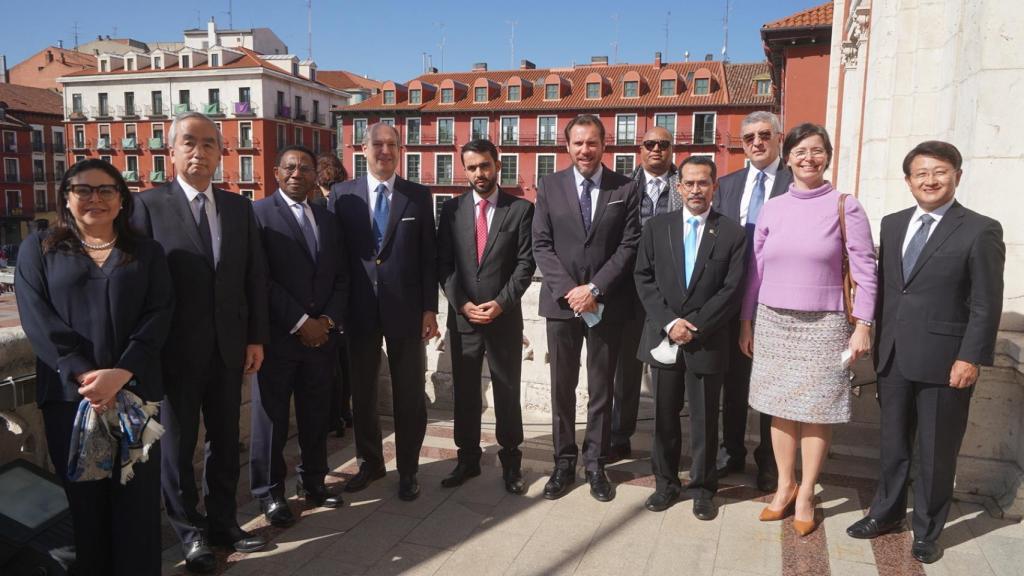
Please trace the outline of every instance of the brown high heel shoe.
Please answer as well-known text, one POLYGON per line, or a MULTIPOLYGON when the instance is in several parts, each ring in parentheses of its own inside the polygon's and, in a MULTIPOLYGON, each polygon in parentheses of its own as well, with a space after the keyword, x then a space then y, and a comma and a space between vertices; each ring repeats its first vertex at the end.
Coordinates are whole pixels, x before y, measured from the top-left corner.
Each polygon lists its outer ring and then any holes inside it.
POLYGON ((802 537, 804 537, 815 531, 818 526, 818 523, 816 517, 809 521, 802 521, 794 518, 793 525, 794 530, 802 537))
POLYGON ((774 510, 767 506, 762 510, 759 516, 759 520, 763 522, 778 521, 783 519, 794 513, 795 502, 799 488, 799 483, 794 488, 784 507, 780 510, 774 510))

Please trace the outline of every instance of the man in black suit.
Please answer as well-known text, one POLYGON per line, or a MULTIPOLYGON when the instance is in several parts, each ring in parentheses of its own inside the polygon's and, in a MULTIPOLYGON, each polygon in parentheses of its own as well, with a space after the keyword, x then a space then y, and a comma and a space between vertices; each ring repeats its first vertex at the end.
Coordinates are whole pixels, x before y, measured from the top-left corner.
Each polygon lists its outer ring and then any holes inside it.
POLYGON ((443 206, 438 229, 438 250, 439 280, 449 302, 447 324, 449 330, 454 387, 454 437, 458 450, 458 462, 451 474, 441 482, 444 487, 454 487, 480 474, 481 378, 482 364, 486 353, 492 385, 497 438, 506 491, 521 495, 527 488, 521 472, 523 430, 520 397, 523 322, 521 299, 531 282, 535 266, 532 251, 531 230, 534 207, 529 201, 514 197, 500 190, 496 183, 501 169, 497 148, 489 140, 472 140, 461 148, 462 162, 472 191, 447 201, 443 206))
POLYGON ((350 284, 347 324, 356 451, 361 460, 359 472, 346 483, 345 491, 356 492, 386 474, 381 431, 377 411, 377 381, 382 344, 386 340, 391 379, 400 499, 413 500, 419 496, 418 459, 426 428, 424 342, 438 335, 436 316, 438 300, 434 215, 431 194, 428 188, 398 177, 394 172, 399 156, 399 137, 396 128, 379 122, 367 130, 363 144, 369 174, 333 185, 328 204, 339 220, 347 253, 350 284))
POLYGON ((265 539, 242 531, 236 520, 236 493, 240 468, 238 449, 242 375, 254 374, 263 362, 263 345, 268 339, 268 310, 266 265, 251 202, 239 195, 213 188, 210 181, 220 161, 222 142, 217 126, 203 114, 192 112, 175 117, 170 130, 171 154, 177 177, 168 184, 137 194, 132 222, 137 229, 158 241, 166 252, 176 296, 172 329, 163 350, 163 367, 166 396, 160 418, 167 431, 162 439, 162 488, 169 521, 182 542, 188 569, 201 572, 214 570, 216 562, 206 543, 231 546, 237 551, 250 552, 265 547, 265 539), (206 429, 206 456, 204 474, 206 518, 197 512, 198 496, 192 460, 198 436, 200 412, 206 429))
POLYGON ((534 256, 543 278, 539 299, 539 312, 546 320, 551 377, 555 469, 544 489, 545 498, 554 499, 564 495, 574 482, 578 449, 575 439, 575 390, 579 379, 581 347, 587 341, 588 418, 582 454, 592 497, 605 502, 615 497, 604 468, 609 456, 611 420, 611 397, 624 320, 634 312, 630 284, 639 234, 638 197, 629 179, 602 166, 605 133, 600 118, 586 113, 571 120, 565 129, 568 152, 574 166, 547 176, 539 181, 533 227, 534 256))
POLYGON ((325 208, 307 201, 310 191, 315 189, 316 163, 312 152, 302 146, 288 146, 279 153, 275 175, 280 188, 273 195, 254 203, 254 210, 260 230, 268 267, 270 300, 270 338, 264 363, 252 388, 252 431, 250 457, 251 489, 269 523, 278 526, 292 525, 294 517, 284 496, 287 471, 283 451, 288 436, 291 399, 294 395, 301 458, 297 491, 311 505, 335 508, 341 505, 341 498, 325 489, 324 479, 328 471, 326 438, 329 428, 331 388, 337 361, 337 342, 348 294, 347 262, 337 221, 325 208))
POLYGON ((927 140, 910 151, 902 163, 905 179, 918 205, 884 217, 881 224, 879 264, 879 325, 876 330, 876 364, 881 415, 880 482, 867 516, 847 529, 849 536, 869 539, 900 527, 905 516, 910 468, 915 435, 921 456, 918 476, 914 482, 913 557, 928 564, 943 556, 937 541, 947 518, 953 494, 957 458, 968 420, 970 399, 979 375, 979 365, 992 365, 1002 307, 1005 252, 1000 223, 966 208, 954 199, 962 173, 962 156, 952 144, 927 140))
MULTIPOLYGON (((748 167, 723 176, 720 180, 714 207, 716 211, 744 227, 748 238, 748 255, 761 205, 770 198, 786 193, 792 180, 792 174, 780 157, 782 137, 781 124, 776 114, 758 110, 746 116, 741 123, 741 136, 744 152, 750 163, 748 167)), ((722 444, 717 460, 717 470, 719 478, 744 470, 747 450, 745 444, 751 359, 743 354, 733 353, 725 377, 722 407, 722 444)), ((760 442, 753 455, 758 468, 756 481, 759 489, 768 492, 775 491, 777 484, 777 472, 771 444, 771 415, 760 414, 759 429, 760 442)), ((740 321, 737 313, 730 323, 730 339, 735 351, 738 347, 740 321)))
MULTIPOLYGON (((609 463, 631 456, 631 438, 636 429, 643 370, 643 363, 636 353, 644 325, 644 309, 631 284, 628 288, 633 291, 634 313, 625 320, 614 384, 612 408, 611 441, 609 463)), ((680 209, 682 202, 676 188, 678 177, 673 162, 672 134, 664 127, 654 127, 643 135, 639 149, 641 164, 634 173, 632 181, 640 202, 639 214, 641 230, 653 216, 680 209)))
POLYGON ((666 510, 683 492, 678 476, 681 448, 680 414, 686 394, 690 407, 690 437, 692 465, 686 494, 693 499, 693 514, 703 521, 717 517, 717 508, 712 499, 717 489, 716 457, 718 428, 718 407, 722 382, 735 342, 730 342, 728 324, 739 306, 739 293, 745 270, 746 235, 740 225, 710 209, 716 188, 714 160, 700 156, 690 156, 680 165, 678 191, 685 203, 682 210, 654 217, 643 229, 635 271, 635 284, 647 314, 638 357, 652 366, 656 406, 652 467, 656 480, 656 491, 645 504, 652 511, 666 510))

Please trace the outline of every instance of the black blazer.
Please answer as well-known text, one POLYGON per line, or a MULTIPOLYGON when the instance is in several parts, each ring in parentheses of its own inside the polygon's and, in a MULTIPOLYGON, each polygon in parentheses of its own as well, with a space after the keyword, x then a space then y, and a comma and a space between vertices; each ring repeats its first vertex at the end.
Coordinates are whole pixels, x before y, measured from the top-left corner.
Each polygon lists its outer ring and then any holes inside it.
MULTIPOLYGON (((740 208, 745 185, 749 170, 754 169, 752 165, 719 178, 719 188, 713 199, 713 209, 737 223, 740 222, 740 208)), ((789 168, 783 164, 781 157, 778 161, 778 167, 772 188, 769 193, 767 200, 787 192, 792 180, 792 174, 789 168)))
POLYGON ((349 331, 366 332, 379 329, 386 337, 417 338, 421 336, 423 312, 438 310, 435 225, 431 192, 424 186, 396 177, 390 205, 389 219, 380 254, 376 254, 372 230, 367 177, 362 177, 333 185, 327 207, 335 213, 341 228, 347 252, 350 283, 347 324, 349 331))
POLYGON ((82 400, 76 379, 79 374, 100 368, 120 368, 133 372, 136 383, 129 390, 146 401, 159 401, 163 395, 160 354, 170 327, 174 304, 167 262, 162 249, 157 243, 145 238, 138 239, 131 261, 125 263, 125 254, 115 247, 101 270, 86 254, 61 250, 42 253, 41 242, 48 232, 30 234, 22 243, 18 255, 15 282, 18 308, 22 326, 37 357, 37 403, 41 406, 50 402, 82 400))
POLYGON ((742 283, 745 271, 746 233, 736 222, 712 210, 708 214, 698 251, 689 289, 684 287, 684 248, 685 212, 681 210, 653 217, 643 228, 634 275, 638 293, 646 313, 645 322, 637 357, 655 367, 681 370, 686 369, 705 374, 724 372, 728 366, 730 349, 735 347, 729 338, 728 322, 739 309, 742 283), (664 329, 675 318, 686 319, 698 328, 695 339, 680 348, 676 365, 665 365, 656 361, 650 353, 666 336, 664 329))
POLYGON ((280 353, 305 351, 298 339, 290 332, 304 313, 314 318, 326 314, 341 328, 348 297, 348 271, 343 239, 335 217, 323 207, 312 203, 311 208, 318 232, 318 253, 314 255, 310 253, 293 211, 278 191, 271 196, 255 202, 253 208, 260 231, 268 268, 270 304, 270 347, 280 353))
POLYGON ((438 278, 449 302, 448 327, 463 332, 472 332, 485 326, 471 324, 461 313, 462 306, 469 302, 479 304, 493 300, 501 306, 503 313, 486 327, 513 325, 521 330, 523 326, 521 298, 529 286, 536 267, 533 257, 531 230, 534 208, 529 201, 515 197, 498 190, 494 210, 482 261, 477 264, 476 229, 474 195, 469 191, 444 203, 440 217, 438 233, 438 278))
POLYGON ((170 333, 163 354, 165 374, 187 379, 208 369, 211 351, 219 349, 225 368, 239 371, 243 366, 246 345, 268 343, 268 308, 266 266, 258 229, 252 210, 252 202, 242 196, 214 188, 213 192, 220 222, 221 240, 220 258, 216 271, 203 254, 197 227, 184 191, 175 180, 167 184, 136 194, 132 223, 140 232, 158 241, 166 253, 177 303, 170 333))
POLYGON ((908 278, 904 280, 902 270, 902 247, 915 207, 882 218, 880 237, 878 311, 879 325, 876 331, 876 368, 885 368, 894 352, 899 354, 899 369, 908 380, 948 386, 951 368, 956 359, 991 366, 1002 307, 1005 251, 1000 224, 995 220, 972 211, 955 201, 933 231, 908 278))
POLYGON ((534 257, 543 277, 539 302, 539 314, 545 318, 570 319, 575 315, 563 296, 577 286, 593 283, 602 293, 598 300, 606 305, 603 318, 622 322, 634 312, 629 278, 635 262, 636 248, 640 233, 639 214, 639 198, 630 179, 604 167, 594 216, 589 234, 584 231, 573 167, 543 177, 538 184, 536 207, 532 225, 534 257))

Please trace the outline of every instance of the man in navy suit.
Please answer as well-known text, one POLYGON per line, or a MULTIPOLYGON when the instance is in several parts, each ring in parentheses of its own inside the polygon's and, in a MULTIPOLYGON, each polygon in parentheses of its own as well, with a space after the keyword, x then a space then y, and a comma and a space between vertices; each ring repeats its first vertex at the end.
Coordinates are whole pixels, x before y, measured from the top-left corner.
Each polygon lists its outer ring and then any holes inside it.
POLYGON ((283 449, 288 436, 290 404, 293 391, 301 457, 297 492, 309 503, 335 509, 343 502, 325 488, 324 479, 328 470, 326 439, 328 432, 332 378, 337 357, 336 347, 348 293, 348 274, 340 231, 335 218, 325 208, 306 201, 316 185, 316 162, 312 152, 302 146, 290 146, 280 151, 275 172, 279 187, 276 193, 255 203, 254 210, 267 257, 270 299, 270 339, 265 359, 253 388, 250 468, 252 492, 260 501, 265 516, 272 525, 287 526, 295 521, 284 497, 286 470, 283 449))
POLYGON ((177 178, 166 184, 136 195, 132 225, 142 233, 160 242, 166 253, 176 296, 171 330, 163 350, 163 367, 166 397, 161 410, 161 421, 167 431, 161 440, 161 481, 168 518, 182 543, 188 569, 203 573, 216 569, 216 561, 207 544, 225 545, 243 553, 263 549, 266 540, 241 530, 236 520, 236 494, 240 468, 238 451, 242 374, 253 374, 261 367, 268 330, 266 265, 251 202, 240 195, 213 188, 211 182, 221 157, 222 139, 216 125, 204 115, 193 112, 175 117, 170 130, 171 155, 177 178), (204 475, 206 517, 197 513, 198 493, 193 463, 201 413, 206 431, 206 455, 204 475))
MULTIPOLYGON (((748 240, 747 255, 760 208, 767 199, 786 193, 792 180, 792 174, 780 159, 782 136, 780 119, 774 113, 758 111, 746 116, 741 123, 741 135, 743 150, 750 163, 748 167, 723 176, 719 182, 720 188, 714 199, 714 210, 745 227, 748 240)), ((737 313, 730 324, 730 341, 734 348, 729 369, 725 375, 722 408, 722 446, 717 459, 718 478, 744 470, 747 451, 745 445, 751 360, 743 354, 735 354, 739 339, 739 318, 737 313)), ((761 413, 759 421, 760 443, 753 453, 758 469, 756 481, 759 489, 768 492, 776 491, 777 473, 771 443, 771 417, 761 413)))
POLYGON ((382 342, 386 342, 391 379, 400 499, 412 500, 419 496, 418 459, 426 428, 424 342, 439 335, 436 317, 438 302, 434 214, 431 193, 426 187, 398 177, 395 172, 399 154, 399 136, 396 128, 379 122, 368 129, 362 142, 369 174, 333 185, 328 204, 340 223, 348 256, 350 292, 346 330, 348 334, 354 425, 357 453, 361 461, 359 472, 346 483, 345 491, 356 492, 386 474, 381 432, 377 411, 377 382, 382 342))

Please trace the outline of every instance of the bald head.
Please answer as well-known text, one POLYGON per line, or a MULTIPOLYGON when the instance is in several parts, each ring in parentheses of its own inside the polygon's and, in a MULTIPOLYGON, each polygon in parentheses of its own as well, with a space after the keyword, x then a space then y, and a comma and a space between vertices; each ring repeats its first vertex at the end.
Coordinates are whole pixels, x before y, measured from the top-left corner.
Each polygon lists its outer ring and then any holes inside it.
POLYGON ((653 127, 645 133, 641 141, 640 151, 641 163, 644 169, 653 175, 660 176, 668 172, 673 163, 672 136, 667 129, 660 127, 653 127))

